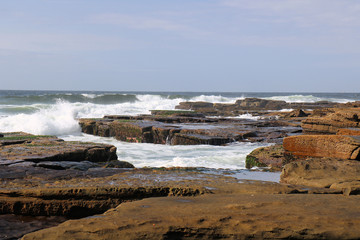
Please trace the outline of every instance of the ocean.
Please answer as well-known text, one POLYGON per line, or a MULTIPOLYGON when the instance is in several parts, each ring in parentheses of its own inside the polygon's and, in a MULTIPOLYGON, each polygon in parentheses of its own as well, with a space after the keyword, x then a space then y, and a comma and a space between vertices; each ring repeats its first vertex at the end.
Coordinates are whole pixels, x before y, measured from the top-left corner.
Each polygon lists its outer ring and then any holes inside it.
MULTIPOLYGON (((255 92, 251 93, 179 92, 111 92, 89 91, 28 91, 0 90, 0 132, 24 131, 32 134, 49 135, 55 135, 65 140, 105 143, 116 145, 118 159, 130 162, 137 167, 203 167, 213 169, 228 169, 237 170, 245 168, 245 156, 257 147, 270 145, 263 143, 234 143, 224 146, 197 145, 193 146, 175 146, 140 143, 130 143, 117 141, 113 138, 107 138, 89 135, 81 133, 77 118, 99 118, 105 115, 128 115, 149 114, 151 110, 171 110, 182 101, 204 101, 216 103, 233 103, 237 100, 252 97, 275 100, 283 100, 287 102, 305 102, 328 101, 343 103, 355 101, 360 101, 360 93, 263 93, 255 92)), ((248 114, 237 116, 241 118, 248 118, 255 121, 258 119, 248 114)))

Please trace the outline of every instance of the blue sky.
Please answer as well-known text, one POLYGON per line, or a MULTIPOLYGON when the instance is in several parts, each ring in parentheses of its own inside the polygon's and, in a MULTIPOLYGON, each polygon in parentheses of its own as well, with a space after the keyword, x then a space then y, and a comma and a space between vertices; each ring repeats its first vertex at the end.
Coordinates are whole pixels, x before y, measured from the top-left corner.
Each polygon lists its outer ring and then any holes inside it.
POLYGON ((360 1, 356 0, 182 0, 135 0, 129 1, 111 0, 2 0, 0 6, 0 89, 49 90, 94 90, 127 91, 228 91, 233 92, 258 91, 335 92, 360 92, 360 1))

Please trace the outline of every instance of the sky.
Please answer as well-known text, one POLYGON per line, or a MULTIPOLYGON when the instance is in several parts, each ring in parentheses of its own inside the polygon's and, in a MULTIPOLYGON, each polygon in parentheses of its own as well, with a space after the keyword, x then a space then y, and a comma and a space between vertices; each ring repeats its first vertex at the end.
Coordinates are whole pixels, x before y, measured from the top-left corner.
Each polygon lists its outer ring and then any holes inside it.
POLYGON ((354 0, 150 0, 0 0, 0 89, 23 90, 83 90, 116 91, 168 91, 259 92, 360 92, 360 1, 354 0))

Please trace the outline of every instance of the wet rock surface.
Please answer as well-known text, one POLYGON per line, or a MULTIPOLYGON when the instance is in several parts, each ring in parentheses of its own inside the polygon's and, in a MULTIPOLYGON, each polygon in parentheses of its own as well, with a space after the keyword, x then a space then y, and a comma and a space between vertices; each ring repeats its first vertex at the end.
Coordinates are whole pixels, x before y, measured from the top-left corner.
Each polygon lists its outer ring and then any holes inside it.
POLYGON ((286 109, 312 109, 334 107, 338 105, 338 104, 330 102, 324 102, 324 101, 312 103, 288 103, 284 101, 279 101, 262 99, 254 98, 246 98, 242 100, 238 100, 233 104, 210 103, 204 102, 181 102, 175 109, 191 110, 208 115, 235 116, 241 114, 249 113, 253 113, 257 114, 261 111, 277 110, 286 109))
POLYGON ((279 144, 271 146, 258 148, 253 151, 249 154, 247 155, 246 160, 246 168, 259 167, 269 167, 273 170, 281 170, 281 168, 290 160, 289 158, 285 156, 285 152, 283 146, 280 144, 279 144))
POLYGON ((39 136, 20 132, 18 133, 3 133, 4 137, 0 138, 0 165, 10 165, 14 163, 18 164, 24 162, 38 163, 52 161, 62 161, 79 162, 83 161, 96 162, 105 162, 105 161, 117 159, 116 148, 112 145, 78 142, 66 142, 54 136, 39 136))
POLYGON ((205 117, 201 118, 195 117, 160 117, 149 115, 147 116, 106 116, 101 119, 80 119, 79 122, 83 132, 89 134, 107 137, 114 137, 120 141, 178 145, 196 145, 200 144, 217 145, 223 145, 229 143, 238 141, 257 142, 281 142, 284 136, 298 134, 302 131, 299 125, 290 121, 275 120, 270 118, 261 119, 256 121, 247 119, 209 118, 205 117))
POLYGON ((63 222, 68 220, 67 218, 60 216, 53 216, 49 217, 43 216, 34 216, 36 217, 10 214, 0 215, 0 239, 5 240, 13 240, 21 238, 24 234, 38 230, 55 226, 63 222))

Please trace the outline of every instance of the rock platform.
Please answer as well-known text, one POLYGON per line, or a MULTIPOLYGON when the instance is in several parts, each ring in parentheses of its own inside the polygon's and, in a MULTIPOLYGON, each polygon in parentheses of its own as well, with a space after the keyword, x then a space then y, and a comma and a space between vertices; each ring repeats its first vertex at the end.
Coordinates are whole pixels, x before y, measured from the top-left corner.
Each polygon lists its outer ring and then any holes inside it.
MULTIPOLYGON (((360 180, 358 103, 338 104, 328 102, 291 104, 280 101, 245 99, 232 104, 192 103, 182 103, 177 107, 188 111, 153 111, 151 115, 131 116, 106 116, 101 119, 79 119, 83 132, 106 137, 112 136, 121 141, 167 144, 205 144, 220 145, 235 141, 272 142, 276 145, 255 150, 248 157, 247 165, 282 170, 280 182, 269 182, 240 178, 230 170, 216 170, 189 168, 136 169, 124 163, 125 168, 118 168, 120 163, 114 162, 116 149, 112 146, 92 143, 66 142, 52 136, 37 136, 21 133, 0 133, 0 239, 7 239, 121 239, 360 239, 360 180), (258 121, 229 118, 224 116, 233 116, 249 113, 259 117, 258 121), (20 216, 32 218, 28 223, 11 222, 20 216), (274 112, 285 108, 297 109, 290 112, 274 112), (307 135, 300 135, 303 129, 307 135), (222 117, 210 117, 218 114, 222 117), (316 109, 303 111, 299 109, 316 109)), ((243 174, 251 178, 251 171, 244 170, 243 174)))
POLYGON ((80 119, 79 122, 83 132, 89 134, 107 137, 114 137, 118 140, 122 141, 148 143, 176 145, 196 145, 200 144, 217 145, 223 145, 228 143, 240 141, 255 142, 281 142, 283 137, 296 134, 301 133, 300 122, 291 120, 285 121, 268 118, 261 119, 256 121, 248 119, 224 118, 218 118, 200 117, 196 113, 194 117, 186 116, 163 116, 153 115, 131 116, 106 116, 101 119, 80 119))
MULTIPOLYGON (((210 175, 194 171, 170 170, 156 170, 158 181, 153 182, 154 170, 143 170, 133 172, 119 173, 106 178, 114 183, 112 189, 124 189, 122 193, 143 189, 150 193, 149 189, 159 189, 154 196, 138 195, 137 201, 126 201, 102 214, 76 220, 69 220, 55 227, 49 228, 25 235, 22 239, 26 240, 31 239, 247 239, 251 238, 260 239, 355 239, 360 237, 360 229, 356 227, 360 222, 360 208, 358 204, 360 196, 344 196, 341 191, 324 188, 313 188, 269 182, 242 180, 238 180, 229 176, 210 175), (141 185, 132 184, 141 178, 141 185), (167 191, 163 189, 175 189, 175 191, 167 191)), ((98 190, 107 181, 95 180, 98 190)), ((116 195, 116 191, 106 191, 110 194, 116 195)))

